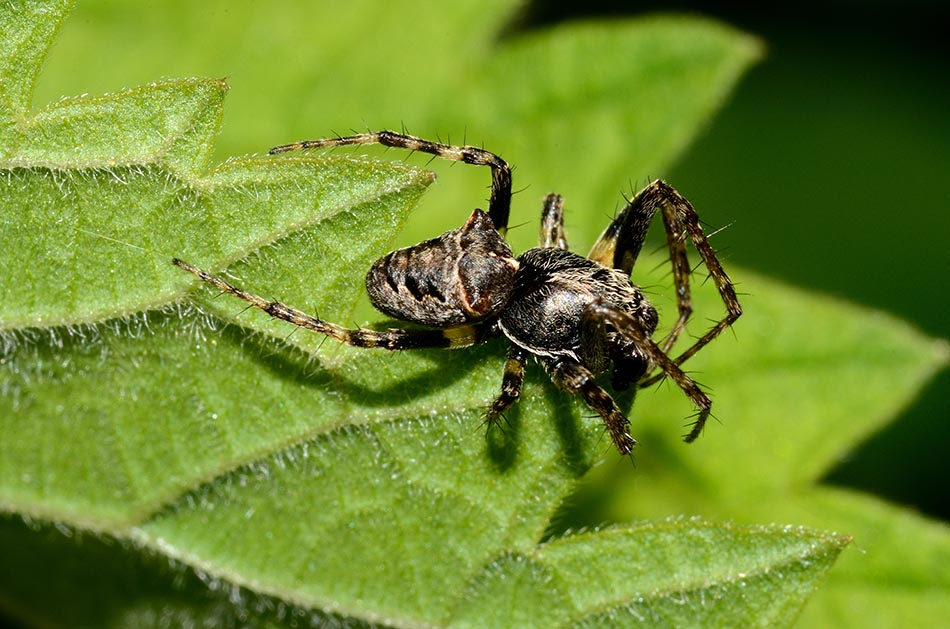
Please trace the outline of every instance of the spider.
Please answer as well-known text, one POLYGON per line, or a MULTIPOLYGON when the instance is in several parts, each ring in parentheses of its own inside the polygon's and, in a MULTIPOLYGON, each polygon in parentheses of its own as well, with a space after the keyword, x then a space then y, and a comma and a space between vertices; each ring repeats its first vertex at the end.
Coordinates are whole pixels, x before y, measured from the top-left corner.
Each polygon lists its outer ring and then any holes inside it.
POLYGON ((491 167, 492 182, 488 213, 476 208, 461 227, 413 246, 389 252, 374 263, 366 276, 366 288, 372 304, 385 315, 426 328, 377 330, 344 328, 281 303, 263 298, 176 258, 172 263, 228 294, 234 295, 271 316, 357 347, 397 350, 468 347, 502 335, 510 342, 500 392, 485 412, 490 426, 520 397, 528 357, 538 360, 557 387, 580 398, 601 417, 618 452, 630 455, 637 441, 628 433, 629 422, 610 395, 594 379, 609 369, 614 390, 648 386, 668 376, 698 408, 695 420, 684 440, 690 443, 700 434, 711 410, 711 400, 680 366, 734 322, 742 313, 734 288, 712 250, 691 204, 663 180, 655 180, 630 200, 601 235, 586 258, 568 250, 563 221, 563 199, 555 193, 544 197, 539 245, 515 257, 506 241, 512 183, 510 166, 498 156, 478 147, 441 144, 390 130, 328 139, 304 141, 272 148, 271 155, 306 149, 375 144, 424 152, 444 159, 491 167), (679 316, 661 346, 651 338, 658 324, 657 312, 630 277, 652 219, 660 209, 671 259, 679 316), (698 251, 726 307, 727 314, 674 359, 669 355, 692 313, 686 243, 687 236, 698 251))

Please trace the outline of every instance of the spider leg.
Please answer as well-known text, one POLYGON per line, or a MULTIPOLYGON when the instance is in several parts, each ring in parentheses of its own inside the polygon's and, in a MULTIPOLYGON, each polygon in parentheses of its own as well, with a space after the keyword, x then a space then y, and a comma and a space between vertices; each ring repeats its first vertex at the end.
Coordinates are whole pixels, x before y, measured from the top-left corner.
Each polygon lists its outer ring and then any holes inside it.
POLYGON ((543 202, 539 247, 554 247, 565 250, 569 249, 564 228, 563 199, 559 194, 547 194, 543 202))
POLYGON ((392 329, 377 331, 363 328, 349 329, 320 319, 277 301, 268 300, 239 288, 220 278, 178 259, 173 259, 172 263, 222 291, 240 298, 274 318, 286 321, 303 328, 326 335, 342 343, 363 348, 380 348, 390 350, 402 350, 432 348, 460 348, 482 343, 495 335, 492 326, 472 324, 442 329, 392 329))
POLYGON ((573 359, 549 359, 542 361, 554 384, 567 392, 582 398, 587 405, 601 417, 618 451, 624 456, 631 453, 637 441, 628 433, 629 422, 609 394, 595 382, 592 372, 573 359))
MULTIPOLYGON (((646 238, 649 227, 658 209, 665 206, 666 188, 682 199, 674 190, 658 179, 628 201, 622 210, 605 230, 593 247, 588 257, 604 265, 619 269, 628 275, 632 272, 646 238)), ((679 317, 663 344, 664 354, 669 351, 683 330, 692 312, 689 279, 690 266, 688 262, 683 233, 679 222, 664 209, 663 218, 667 236, 667 245, 670 253, 679 317)))
POLYGON ((651 362, 659 368, 664 375, 670 377, 700 411, 691 430, 683 439, 687 442, 691 442, 699 436, 710 413, 712 403, 710 399, 690 377, 682 371, 677 362, 669 358, 662 348, 658 346, 642 328, 638 320, 624 312, 597 301, 587 307, 591 317, 601 317, 608 322, 622 335, 632 340, 651 362))
MULTIPOLYGON (((606 325, 607 319, 594 308, 585 308, 581 315, 580 336, 580 345, 578 356, 583 364, 594 373, 598 374, 610 369, 612 376, 611 385, 615 392, 626 391, 633 384, 638 383, 650 364, 648 359, 636 350, 636 343, 627 339, 616 338, 616 334, 609 333, 606 325)), ((637 326, 648 337, 652 328, 637 326)))
POLYGON ((501 391, 498 397, 493 402, 486 413, 485 422, 491 425, 496 424, 503 413, 515 403, 520 396, 524 380, 524 372, 527 355, 524 350, 516 346, 512 345, 508 352, 508 356, 504 369, 501 391))
MULTIPOLYGON (((691 269, 687 256, 685 241, 687 237, 692 241, 715 283, 728 313, 702 337, 675 359, 677 365, 681 364, 733 323, 742 313, 733 285, 720 264, 701 227, 699 217, 689 202, 663 180, 656 180, 632 198, 599 238, 588 257, 604 265, 631 272, 645 240, 648 228, 657 210, 661 210, 672 267, 679 317, 662 345, 663 353, 669 352, 683 331, 692 313, 692 306, 689 277, 691 269)), ((641 386, 647 386, 663 376, 659 374, 644 381, 641 386)))
POLYGON ((356 145, 379 144, 390 147, 403 148, 428 153, 441 158, 470 164, 490 166, 492 171, 492 182, 488 213, 496 229, 503 235, 507 232, 512 190, 511 169, 505 161, 493 153, 477 147, 469 146, 456 146, 429 141, 407 134, 384 130, 377 132, 366 133, 343 137, 303 141, 271 148, 269 154, 277 154, 300 150, 316 148, 327 148, 346 145, 356 145))
MULTIPOLYGON (((727 311, 725 316, 689 347, 674 359, 675 365, 680 365, 692 356, 736 321, 743 314, 734 286, 722 267, 701 226, 699 218, 691 204, 673 188, 661 180, 657 180, 644 189, 638 196, 643 198, 645 204, 656 204, 661 207, 674 269, 674 279, 680 316, 664 346, 664 352, 669 351, 684 328, 692 310, 689 294, 690 267, 686 259, 684 240, 687 235, 696 249, 714 282, 727 311)), ((640 386, 648 386, 664 376, 658 374, 643 381, 640 386)))
POLYGON ((595 243, 587 257, 607 267, 619 269, 629 276, 632 271, 645 240, 651 222, 657 208, 655 204, 642 204, 643 192, 629 200, 621 211, 607 227, 595 243))

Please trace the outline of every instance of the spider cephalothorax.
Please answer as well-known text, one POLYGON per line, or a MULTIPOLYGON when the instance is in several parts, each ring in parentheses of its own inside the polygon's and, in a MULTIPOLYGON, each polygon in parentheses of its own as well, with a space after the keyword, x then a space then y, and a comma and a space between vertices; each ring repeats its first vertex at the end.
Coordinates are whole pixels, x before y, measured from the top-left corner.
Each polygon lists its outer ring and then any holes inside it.
POLYGON ((365 282, 373 306, 393 318, 430 327, 426 329, 346 329, 275 301, 266 300, 178 259, 173 263, 275 317, 358 347, 377 347, 393 350, 466 347, 503 335, 510 343, 501 392, 487 410, 487 421, 494 424, 521 394, 526 360, 532 356, 541 363, 557 386, 583 399, 602 419, 619 452, 629 454, 636 442, 628 432, 629 422, 608 393, 593 380, 597 374, 611 372, 613 389, 622 390, 634 385, 647 386, 666 376, 675 382, 699 409, 686 442, 698 437, 710 412, 711 400, 679 366, 742 315, 735 291, 707 241, 693 207, 669 185, 658 179, 632 198, 609 225, 586 258, 568 250, 563 224, 563 204, 560 195, 548 194, 543 205, 540 246, 514 257, 505 239, 511 196, 510 167, 495 154, 475 147, 445 145, 394 132, 382 132, 303 142, 274 148, 271 153, 356 144, 379 144, 425 152, 448 159, 492 167, 493 183, 488 213, 475 209, 463 226, 420 244, 386 254, 372 265, 365 282), (656 210, 661 210, 671 257, 679 317, 661 346, 651 339, 657 325, 657 312, 629 278, 656 210), (726 306, 727 315, 675 359, 668 356, 692 312, 685 241, 688 237, 697 249, 726 306))

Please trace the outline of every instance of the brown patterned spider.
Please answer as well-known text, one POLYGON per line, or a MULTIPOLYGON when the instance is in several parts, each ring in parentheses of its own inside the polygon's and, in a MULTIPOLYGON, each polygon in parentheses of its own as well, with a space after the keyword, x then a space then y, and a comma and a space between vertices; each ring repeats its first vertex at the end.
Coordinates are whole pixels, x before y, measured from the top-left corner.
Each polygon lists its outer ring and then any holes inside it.
POLYGON ((371 303, 386 315, 430 329, 348 329, 251 293, 178 259, 172 262, 208 283, 275 317, 357 347, 376 347, 391 350, 468 347, 502 335, 510 342, 500 393, 487 410, 486 421, 493 425, 521 394, 526 360, 530 355, 542 364, 556 386, 580 398, 601 417, 619 453, 629 454, 637 441, 628 433, 629 422, 609 394, 594 381, 596 375, 612 369, 612 387, 623 391, 636 382, 641 388, 668 376, 698 408, 696 418, 684 441, 691 442, 700 434, 711 409, 711 400, 679 366, 732 324, 742 312, 733 286, 711 248, 690 203, 664 181, 656 180, 631 199, 604 231, 586 258, 568 250, 564 231, 562 197, 550 193, 543 203, 540 245, 515 257, 503 237, 507 230, 512 184, 510 166, 495 154, 479 148, 441 144, 388 130, 345 137, 300 142, 273 148, 270 154, 347 145, 378 144, 424 152, 443 158, 492 168, 492 183, 488 214, 476 208, 463 226, 409 248, 388 253, 373 264, 365 280, 371 303), (657 312, 629 278, 656 210, 661 210, 672 265, 679 317, 660 347, 651 337, 657 326, 657 312), (685 238, 692 240, 717 288, 727 310, 727 315, 674 359, 668 356, 692 313, 685 238))

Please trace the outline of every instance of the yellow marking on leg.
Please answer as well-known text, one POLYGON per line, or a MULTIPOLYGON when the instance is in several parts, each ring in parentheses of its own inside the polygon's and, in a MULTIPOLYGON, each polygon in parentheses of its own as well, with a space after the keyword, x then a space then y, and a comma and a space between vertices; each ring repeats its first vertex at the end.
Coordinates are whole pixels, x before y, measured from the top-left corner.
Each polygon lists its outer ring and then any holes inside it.
POLYGON ((455 327, 444 329, 442 333, 444 337, 448 340, 450 349, 470 346, 476 344, 478 337, 478 331, 476 327, 472 325, 464 325, 455 327))

